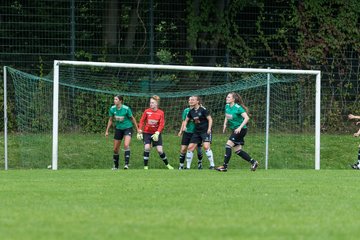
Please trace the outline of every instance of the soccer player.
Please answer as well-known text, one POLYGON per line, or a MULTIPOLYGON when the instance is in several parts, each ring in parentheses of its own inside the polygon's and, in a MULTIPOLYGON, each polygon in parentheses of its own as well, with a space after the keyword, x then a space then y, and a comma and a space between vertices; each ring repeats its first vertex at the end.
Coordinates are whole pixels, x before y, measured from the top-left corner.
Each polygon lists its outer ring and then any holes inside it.
MULTIPOLYGON (((359 144, 358 151, 358 155, 357 162, 356 162, 352 165, 350 166, 354 169, 360 170, 360 146, 359 144)), ((356 116, 352 114, 349 114, 348 117, 351 121, 353 119, 357 120, 360 120, 360 116, 356 116)), ((359 137, 360 135, 360 129, 355 133, 352 135, 355 137, 359 137)), ((356 125, 360 124, 360 121, 359 121, 355 123, 357 124, 356 125)))
POLYGON ((143 113, 139 123, 139 131, 136 137, 140 140, 143 140, 144 144, 144 151, 143 155, 144 163, 144 169, 148 170, 148 164, 151 147, 152 146, 156 147, 158 153, 161 158, 168 169, 174 169, 169 163, 165 153, 163 150, 162 141, 162 136, 161 131, 163 130, 165 123, 164 112, 158 108, 160 97, 155 95, 150 98, 150 108, 146 109, 143 113))
MULTIPOLYGON (((185 108, 182 114, 182 123, 181 128, 178 134, 178 136, 182 136, 180 152, 180 158, 179 156, 180 163, 179 170, 185 169, 184 168, 184 164, 187 150, 192 136, 195 130, 195 124, 193 120, 189 120, 189 121, 186 126, 184 124, 186 117, 189 112, 191 108, 189 107, 185 108)), ((203 156, 202 151, 202 143, 198 143, 197 148, 198 165, 198 169, 202 169, 202 160, 203 156)), ((189 97, 189 101, 190 103, 190 99, 189 97)))
POLYGON ((125 162, 124 169, 129 169, 130 153, 130 144, 133 131, 133 125, 138 130, 137 122, 133 116, 131 109, 127 106, 123 104, 123 97, 118 95, 114 97, 114 105, 110 107, 109 112, 109 118, 105 134, 107 138, 109 134, 109 130, 113 123, 113 118, 115 121, 114 148, 113 149, 114 153, 113 158, 114 165, 112 169, 117 171, 119 167, 119 149, 122 141, 124 138, 124 156, 125 162))
POLYGON ((240 95, 234 92, 230 92, 226 97, 225 116, 223 128, 223 134, 228 126, 233 131, 227 142, 225 148, 225 152, 224 161, 223 165, 216 168, 216 170, 223 172, 227 171, 228 164, 230 160, 232 152, 232 148, 236 154, 251 164, 251 170, 254 171, 256 170, 259 164, 259 163, 248 155, 242 148, 245 142, 244 138, 247 133, 247 126, 245 125, 249 122, 248 110, 243 101, 240 95))
MULTIPOLYGON (((191 119, 195 124, 195 130, 190 140, 190 143, 188 147, 186 155, 187 165, 187 169, 190 169, 193 156, 193 152, 200 142, 202 143, 207 157, 210 163, 209 169, 215 169, 213 154, 212 149, 211 151, 210 146, 212 139, 212 132, 211 134, 212 124, 213 120, 206 108, 201 105, 201 100, 199 96, 191 96, 189 99, 190 110, 187 115, 183 123, 183 126, 187 126, 188 123, 191 119)), ((181 129, 182 131, 185 129, 181 129)))

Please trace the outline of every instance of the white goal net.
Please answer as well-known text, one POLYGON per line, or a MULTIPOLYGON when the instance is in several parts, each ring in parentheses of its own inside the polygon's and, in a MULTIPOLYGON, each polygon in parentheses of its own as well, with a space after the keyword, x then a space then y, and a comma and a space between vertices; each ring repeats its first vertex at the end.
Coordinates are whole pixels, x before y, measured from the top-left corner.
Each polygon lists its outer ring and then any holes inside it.
MULTIPOLYGON (((246 147, 261 163, 262 168, 320 168, 320 71, 302 70, 264 69, 185 66, 67 61, 55 61, 53 73, 41 77, 28 74, 8 67, 4 67, 5 168, 40 168, 50 165, 52 169, 65 168, 106 168, 111 166, 111 142, 106 142, 104 136, 110 106, 114 95, 123 95, 125 104, 131 107, 135 117, 139 121, 141 114, 148 106, 149 97, 155 94, 161 97, 161 109, 165 111, 166 121, 164 133, 165 139, 164 148, 172 165, 177 165, 180 145, 180 140, 176 136, 181 124, 181 113, 187 106, 187 100, 189 96, 197 95, 201 97, 204 105, 210 112, 214 120, 214 140, 212 144, 216 164, 222 164, 224 152, 224 145, 230 133, 221 134, 222 125, 224 118, 225 96, 230 92, 236 92, 241 95, 249 109, 250 119, 246 147)), ((132 143, 132 168, 142 168, 142 145, 133 138, 132 143)), ((150 167, 158 167, 162 164, 154 152, 150 167)), ((234 155, 231 164, 238 164, 234 155)))

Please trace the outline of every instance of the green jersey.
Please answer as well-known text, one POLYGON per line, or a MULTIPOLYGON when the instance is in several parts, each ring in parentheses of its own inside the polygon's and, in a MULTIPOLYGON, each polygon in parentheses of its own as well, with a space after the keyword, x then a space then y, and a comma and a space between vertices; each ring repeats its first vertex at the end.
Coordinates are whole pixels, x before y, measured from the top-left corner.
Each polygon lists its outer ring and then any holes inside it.
MULTIPOLYGON (((225 109, 225 116, 227 120, 227 124, 229 128, 233 130, 237 128, 243 123, 244 119, 241 114, 246 112, 244 108, 240 105, 239 104, 235 104, 231 107, 230 108, 230 104, 226 104, 225 109)), ((245 124, 243 128, 247 128, 247 126, 245 124)))
POLYGON ((125 129, 133 127, 133 122, 132 124, 131 118, 133 115, 131 110, 128 106, 124 105, 122 105, 120 109, 117 109, 117 106, 115 105, 109 108, 109 117, 113 117, 115 121, 115 125, 116 129, 124 130, 125 129))
MULTIPOLYGON (((185 132, 190 133, 194 133, 195 131, 195 124, 193 120, 194 119, 190 119, 187 124, 186 127, 185 132)), ((188 114, 191 109, 189 108, 185 108, 187 109, 184 109, 182 116, 182 117, 183 122, 186 118, 188 114)))

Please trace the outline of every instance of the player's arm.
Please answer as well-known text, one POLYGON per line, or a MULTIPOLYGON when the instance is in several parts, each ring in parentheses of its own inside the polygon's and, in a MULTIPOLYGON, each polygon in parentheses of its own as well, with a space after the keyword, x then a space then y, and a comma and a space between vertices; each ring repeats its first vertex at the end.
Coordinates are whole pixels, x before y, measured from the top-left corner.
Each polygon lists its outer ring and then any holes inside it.
POLYGON ((138 126, 136 124, 137 128, 137 139, 139 140, 143 140, 143 136, 142 132, 144 121, 146 121, 146 117, 147 117, 146 111, 143 112, 145 113, 143 113, 138 126))
POLYGON ((182 134, 186 129, 186 123, 184 126, 185 120, 187 115, 185 109, 182 114, 182 123, 179 131, 178 136, 181 136, 182 134))
POLYGON ((159 137, 159 136, 165 125, 165 120, 164 113, 162 112, 159 117, 159 123, 157 129, 157 130, 151 137, 154 141, 158 141, 159 137))
POLYGON ((227 121, 228 121, 226 117, 225 116, 223 127, 223 133, 225 133, 227 126, 227 121))
POLYGON ((208 123, 208 128, 207 133, 210 134, 211 132, 213 121, 212 117, 210 116, 212 115, 208 115, 207 117, 208 123))
POLYGON ((136 129, 137 132, 139 132, 139 130, 137 122, 134 116, 131 116, 131 120, 136 129))
POLYGON ((360 130, 359 128, 358 132, 354 133, 353 137, 354 136, 355 137, 359 137, 360 135, 360 130))
POLYGON ((163 111, 160 115, 159 122, 157 130, 158 133, 161 133, 164 128, 165 124, 165 117, 163 111))
POLYGON ((138 132, 139 132, 141 133, 144 126, 143 126, 147 116, 146 111, 144 111, 144 113, 142 115, 138 125, 138 132))
POLYGON ((350 119, 360 119, 360 116, 352 115, 354 114, 349 114, 348 117, 350 119))
POLYGON ((184 121, 183 122, 182 127, 182 131, 184 131, 190 119, 189 117, 186 117, 184 121))
POLYGON ((139 130, 137 122, 134 116, 133 115, 133 114, 130 108, 128 108, 127 115, 127 116, 131 121, 132 122, 134 127, 135 127, 137 132, 139 132, 139 130))
POLYGON ((250 118, 249 117, 247 113, 245 112, 244 111, 241 115, 244 119, 244 120, 238 128, 234 130, 236 131, 233 132, 238 133, 239 133, 243 127, 247 124, 250 118))
POLYGON ((113 117, 109 117, 109 118, 106 130, 105 134, 106 138, 109 134, 109 130, 112 125, 113 121, 113 117))
POLYGON ((190 119, 189 117, 186 117, 184 121, 183 120, 182 125, 178 134, 179 137, 185 130, 188 123, 190 119))
POLYGON ((186 120, 182 121, 181 127, 179 131, 178 136, 181 136, 184 131, 186 127, 185 121, 186 120))

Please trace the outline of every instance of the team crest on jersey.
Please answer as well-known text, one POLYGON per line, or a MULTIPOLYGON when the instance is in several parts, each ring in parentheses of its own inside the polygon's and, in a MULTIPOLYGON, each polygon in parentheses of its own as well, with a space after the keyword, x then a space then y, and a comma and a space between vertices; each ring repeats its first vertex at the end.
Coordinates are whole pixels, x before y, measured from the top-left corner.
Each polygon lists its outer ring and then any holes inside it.
POLYGON ((199 117, 195 117, 193 118, 195 123, 197 124, 200 123, 199 117))
POLYGON ((115 116, 115 120, 120 122, 124 121, 124 116, 115 116))
POLYGON ((149 119, 148 122, 148 124, 152 125, 156 125, 158 122, 158 120, 149 119))
POLYGON ((226 118, 229 119, 233 119, 233 115, 231 114, 226 114, 226 118))

